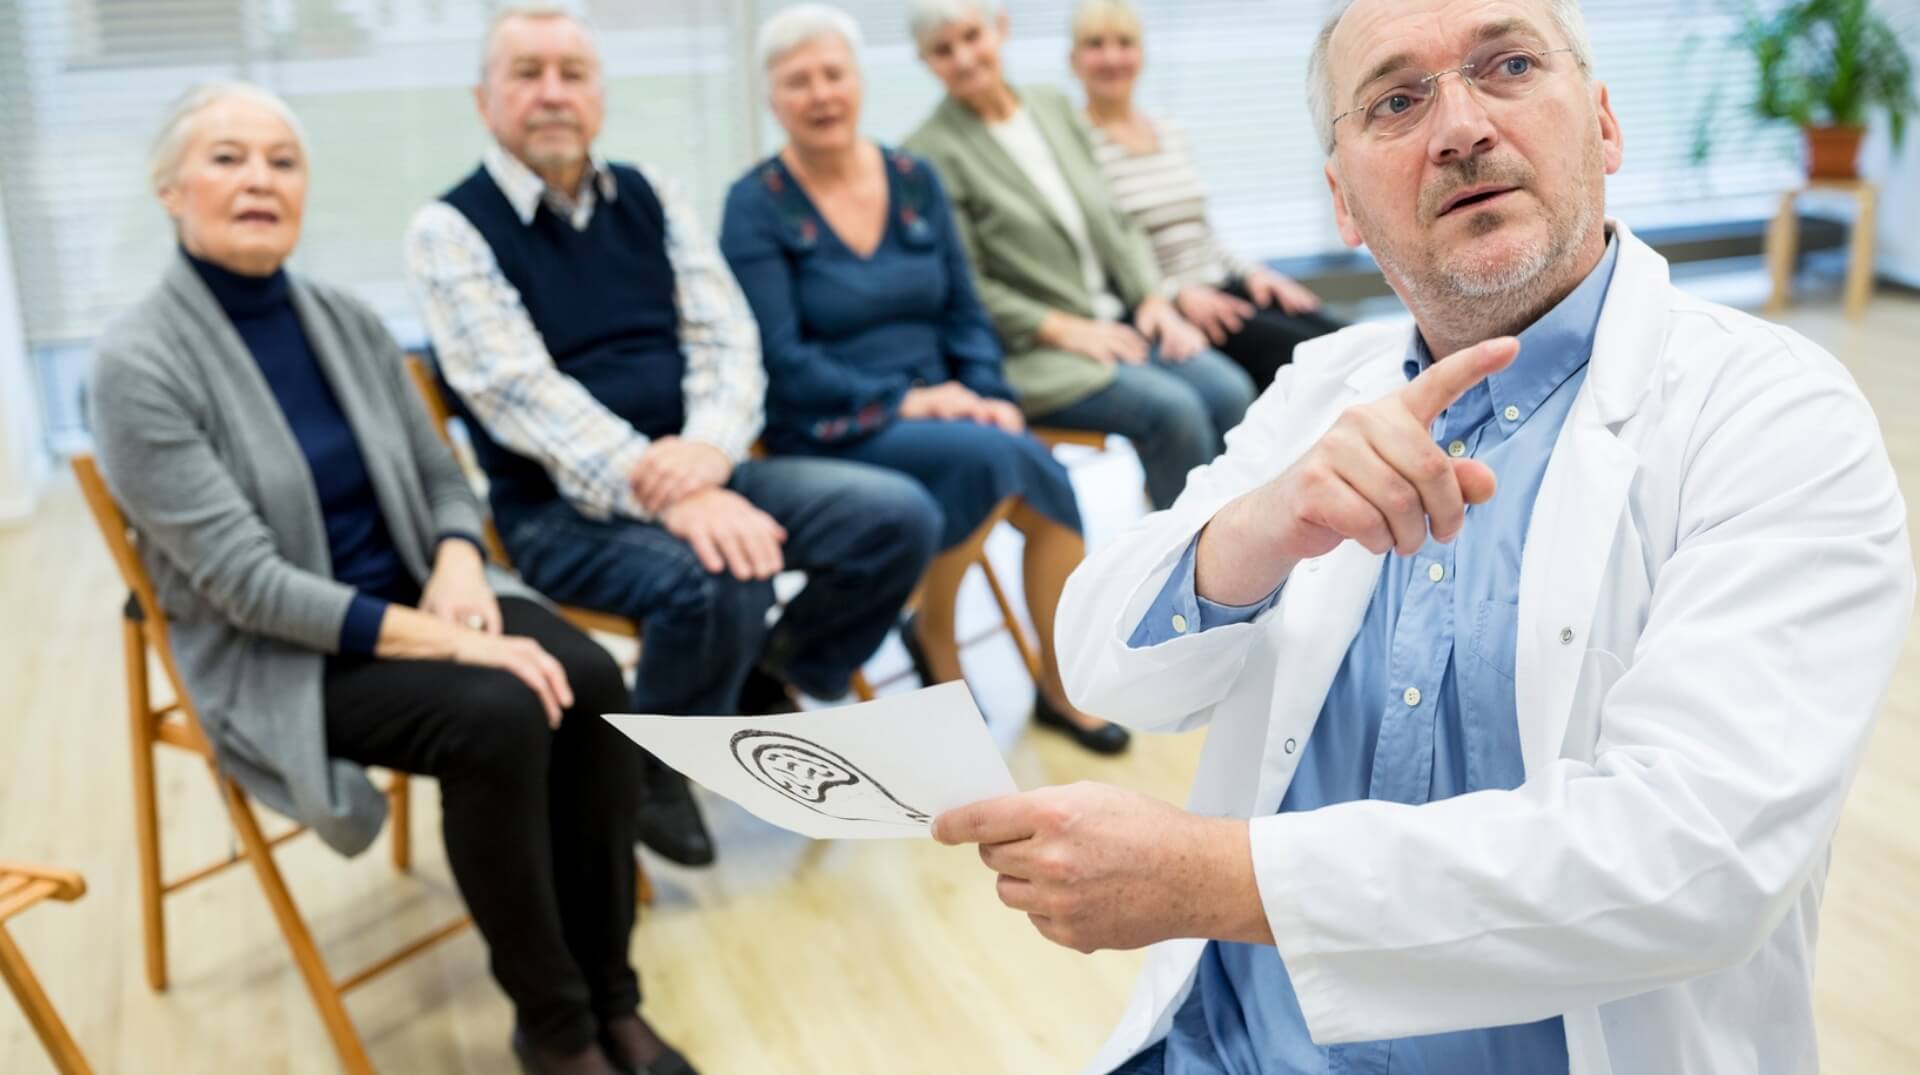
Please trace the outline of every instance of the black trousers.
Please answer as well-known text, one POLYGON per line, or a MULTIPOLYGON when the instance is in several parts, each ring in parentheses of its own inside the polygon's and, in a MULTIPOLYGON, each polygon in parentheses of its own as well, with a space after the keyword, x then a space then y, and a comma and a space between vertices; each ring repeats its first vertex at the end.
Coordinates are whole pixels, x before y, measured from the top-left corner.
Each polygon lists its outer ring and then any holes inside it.
POLYGON ((627 955, 635 914, 634 822, 641 792, 643 753, 598 715, 625 711, 629 699, 616 663, 600 646, 535 602, 510 597, 501 601, 505 633, 534 638, 563 665, 576 700, 557 730, 550 729, 535 693, 507 671, 444 662, 333 658, 323 686, 329 755, 435 778, 442 789, 444 841, 454 878, 486 943, 493 975, 515 1005, 519 1026, 535 1043, 572 1051, 594 1040, 600 1020, 636 1010, 640 983, 627 955))
MULTIPOLYGON (((1258 307, 1256 314, 1217 348, 1246 370, 1259 390, 1264 391, 1272 382, 1279 369, 1290 362, 1297 344, 1345 328, 1344 323, 1318 312, 1297 315, 1289 314, 1277 307, 1258 307)), ((1235 277, 1220 289, 1249 302, 1255 301, 1241 279, 1235 277)))

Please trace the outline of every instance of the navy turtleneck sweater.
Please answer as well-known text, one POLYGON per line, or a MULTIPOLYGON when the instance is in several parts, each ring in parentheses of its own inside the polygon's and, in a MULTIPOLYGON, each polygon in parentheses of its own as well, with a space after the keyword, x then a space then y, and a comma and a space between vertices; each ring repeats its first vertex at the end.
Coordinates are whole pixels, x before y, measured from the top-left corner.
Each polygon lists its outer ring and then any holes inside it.
POLYGON ((267 277, 243 276, 189 255, 189 259, 231 321, 259 367, 306 458, 324 518, 334 579, 357 590, 340 632, 341 653, 372 654, 388 603, 416 604, 420 593, 399 555, 386 524, 356 438, 311 347, 291 300, 289 281, 283 269, 267 277))

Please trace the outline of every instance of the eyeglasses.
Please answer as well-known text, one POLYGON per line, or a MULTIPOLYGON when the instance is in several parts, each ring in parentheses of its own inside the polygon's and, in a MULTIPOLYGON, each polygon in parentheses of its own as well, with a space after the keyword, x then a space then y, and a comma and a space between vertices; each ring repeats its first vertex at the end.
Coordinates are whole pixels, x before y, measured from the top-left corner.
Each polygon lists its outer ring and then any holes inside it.
POLYGON ((1383 142, 1408 133, 1421 125, 1438 96, 1441 79, 1456 72, 1467 86, 1493 100, 1513 100, 1527 96, 1560 65, 1547 58, 1575 51, 1571 47, 1538 51, 1508 42, 1495 41, 1476 49, 1461 66, 1429 74, 1409 68, 1383 75, 1369 84, 1389 87, 1371 97, 1368 103, 1335 116, 1329 129, 1337 132, 1339 121, 1359 114, 1362 136, 1383 142))

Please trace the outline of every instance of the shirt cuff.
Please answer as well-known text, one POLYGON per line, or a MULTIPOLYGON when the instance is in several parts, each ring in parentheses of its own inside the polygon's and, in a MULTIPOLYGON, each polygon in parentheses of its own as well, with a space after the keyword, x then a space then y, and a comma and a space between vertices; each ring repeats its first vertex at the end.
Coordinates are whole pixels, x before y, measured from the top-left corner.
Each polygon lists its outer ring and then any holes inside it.
POLYGON ((1248 623, 1274 605, 1282 587, 1277 587, 1262 600, 1251 605, 1239 606, 1220 604, 1198 596, 1195 585, 1195 564, 1199 537, 1197 534, 1189 543, 1160 592, 1128 641, 1129 648, 1148 648, 1181 636, 1201 633, 1219 627, 1248 623))
POLYGON ((489 552, 482 538, 478 535, 462 531, 447 531, 440 534, 436 544, 436 551, 439 544, 452 540, 464 541, 472 545, 479 553, 483 561, 487 560, 489 552))
POLYGON ((384 616, 389 606, 389 602, 361 593, 355 593, 348 607, 340 632, 339 651, 344 654, 372 656, 375 652, 384 616))

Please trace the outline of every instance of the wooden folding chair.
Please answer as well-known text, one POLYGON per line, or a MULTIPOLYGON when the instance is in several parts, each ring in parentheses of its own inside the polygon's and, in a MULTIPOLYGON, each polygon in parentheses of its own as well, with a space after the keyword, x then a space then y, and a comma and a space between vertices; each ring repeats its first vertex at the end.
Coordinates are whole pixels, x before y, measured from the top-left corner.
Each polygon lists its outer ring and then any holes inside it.
MULTIPOLYGON (((308 830, 302 825, 270 838, 264 834, 245 791, 217 769, 214 750, 198 719, 172 656, 167 618, 159 606, 150 578, 136 551, 133 534, 91 456, 82 454, 71 460, 74 473, 109 550, 131 595, 123 611, 123 637, 132 742, 135 816, 148 983, 156 992, 167 988, 166 937, 163 898, 245 861, 251 865, 346 1071, 358 1075, 375 1070, 343 1003, 345 994, 469 927, 470 917, 460 916, 362 969, 337 980, 332 977, 273 857, 273 849, 308 830), (162 877, 155 758, 158 746, 174 747, 198 756, 207 764, 241 845, 237 853, 168 881, 162 877), (153 701, 149 676, 149 651, 158 660, 175 700, 162 706, 153 701)), ((407 774, 395 772, 388 788, 392 862, 399 872, 411 869, 410 786, 407 774)), ((643 871, 636 874, 639 900, 651 902, 651 890, 643 871)))
MULTIPOLYGON (((1020 628, 1017 615, 983 551, 986 538, 1013 508, 1011 499, 998 504, 987 520, 961 545, 940 555, 925 577, 950 577, 957 588, 965 569, 940 571, 944 562, 980 567, 1003 617, 1001 626, 963 643, 969 645, 1006 629, 1030 672, 1037 679, 1039 672, 1038 656, 1020 628)), ((407 372, 444 441, 459 454, 449 425, 455 416, 436 375, 424 356, 411 352, 405 358, 407 372)), ((640 625, 623 617, 576 606, 559 605, 560 614, 581 629, 639 641, 640 625)), ((861 702, 876 698, 876 687, 888 685, 913 673, 910 668, 874 684, 858 669, 851 680, 854 694, 861 702)), ((511 571, 511 563, 491 519, 486 522, 488 547, 496 563, 511 571)), ((470 471, 478 468, 476 462, 462 458, 462 462, 470 471)))
POLYGON ((26 959, 4 926, 10 918, 49 898, 70 902, 85 894, 85 885, 81 876, 70 871, 10 862, 0 862, 0 971, 60 1075, 90 1075, 92 1071, 38 981, 26 959))
POLYGON ((1052 427, 1030 427, 1029 432, 1037 439, 1050 448, 1055 448, 1065 445, 1088 448, 1104 452, 1107 448, 1110 435, 1103 432, 1052 427))

